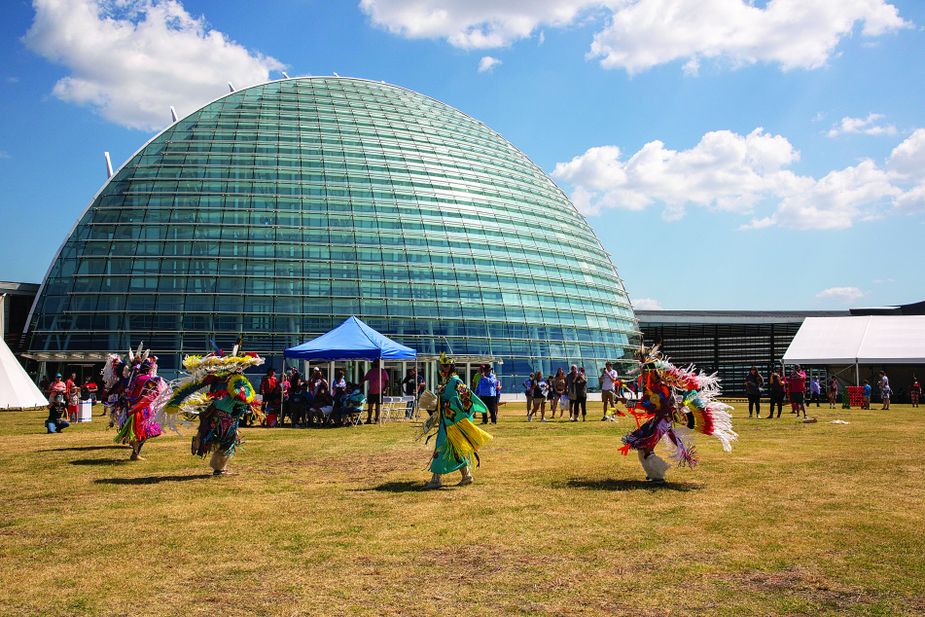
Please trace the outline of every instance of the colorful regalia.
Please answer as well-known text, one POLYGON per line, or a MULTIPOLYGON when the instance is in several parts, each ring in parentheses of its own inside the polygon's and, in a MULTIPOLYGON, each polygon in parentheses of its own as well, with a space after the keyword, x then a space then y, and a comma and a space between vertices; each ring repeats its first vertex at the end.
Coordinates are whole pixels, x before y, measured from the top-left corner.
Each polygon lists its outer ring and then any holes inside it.
POLYGON ((683 369, 675 366, 661 356, 657 348, 642 348, 638 354, 641 369, 638 381, 639 398, 628 409, 636 420, 638 429, 624 436, 621 451, 625 456, 631 448, 636 450, 648 480, 662 483, 666 471, 672 466, 653 452, 660 442, 664 442, 670 449, 669 457, 680 466, 694 467, 699 460, 692 438, 692 431, 715 437, 720 441, 725 451, 731 451, 731 442, 738 437, 732 428, 731 407, 717 400, 721 392, 716 374, 709 375, 695 370, 693 366, 683 369))
POLYGON ((115 442, 132 445, 131 460, 139 460, 141 448, 147 440, 159 436, 161 432, 161 424, 156 420, 155 401, 160 397, 169 395, 170 389, 167 383, 156 375, 157 367, 157 357, 150 354, 150 350, 143 351, 141 344, 134 353, 130 350, 125 358, 116 354, 110 355, 102 372, 103 380, 109 394, 105 405, 110 409, 110 425, 119 427, 115 442))
POLYGON ((453 363, 442 353, 440 362, 441 368, 441 383, 438 389, 438 395, 430 406, 435 408, 434 412, 423 425, 421 435, 428 435, 427 440, 436 436, 435 447, 430 466, 433 476, 427 488, 439 488, 441 484, 440 476, 457 470, 461 470, 462 478, 460 485, 472 484, 471 466, 472 460, 479 462, 478 449, 492 439, 491 435, 478 427, 472 420, 475 413, 487 413, 487 407, 455 373, 453 363))
POLYGON ((255 389, 243 373, 246 369, 264 364, 264 360, 255 353, 238 353, 239 343, 229 356, 220 351, 203 356, 187 356, 182 363, 188 375, 174 382, 169 396, 161 397, 156 406, 168 415, 180 415, 186 419, 199 418, 199 426, 191 445, 192 454, 204 457, 211 452, 210 464, 214 475, 225 475, 229 459, 235 454, 241 440, 238 428, 245 414, 252 413, 259 420, 263 419, 255 389), (206 387, 210 388, 208 392, 199 392, 206 387))

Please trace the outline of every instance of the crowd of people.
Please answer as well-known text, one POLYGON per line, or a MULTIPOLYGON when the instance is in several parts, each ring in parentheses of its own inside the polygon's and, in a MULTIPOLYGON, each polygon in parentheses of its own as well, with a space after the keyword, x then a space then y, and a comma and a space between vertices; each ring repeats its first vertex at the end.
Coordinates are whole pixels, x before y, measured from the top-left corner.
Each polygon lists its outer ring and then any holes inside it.
MULTIPOLYGON (((567 412, 569 422, 587 421, 588 378, 584 368, 573 364, 567 374, 563 368, 558 368, 554 375, 545 376, 539 369, 522 382, 527 403, 527 420, 531 422, 538 413, 541 423, 558 418, 563 420, 567 412), (549 420, 546 419, 547 404, 549 409, 549 420)), ((626 401, 627 395, 635 397, 634 384, 623 384, 611 362, 607 362, 597 379, 602 395, 602 420, 612 419, 617 410, 617 401, 626 401)))
MULTIPOLYGON (((776 368, 772 369, 767 381, 770 409, 766 418, 774 418, 775 406, 777 410, 776 418, 781 418, 784 400, 789 400, 792 413, 807 419, 806 407, 814 404, 819 408, 823 399, 823 383, 818 376, 807 377, 806 372, 798 365, 794 365, 789 374, 784 374, 776 368)), ((748 403, 749 418, 761 418, 761 398, 765 380, 760 374, 756 366, 752 366, 746 375, 744 384, 748 403)), ((835 409, 840 402, 839 396, 843 388, 836 376, 832 375, 825 380, 826 400, 830 409, 835 409)), ((893 393, 886 371, 880 371, 877 383, 882 405, 880 410, 889 410, 893 393)), ((909 395, 913 407, 918 407, 922 389, 917 377, 913 376, 913 381, 909 388, 909 395)), ((868 380, 863 380, 861 409, 870 409, 873 388, 868 380)))

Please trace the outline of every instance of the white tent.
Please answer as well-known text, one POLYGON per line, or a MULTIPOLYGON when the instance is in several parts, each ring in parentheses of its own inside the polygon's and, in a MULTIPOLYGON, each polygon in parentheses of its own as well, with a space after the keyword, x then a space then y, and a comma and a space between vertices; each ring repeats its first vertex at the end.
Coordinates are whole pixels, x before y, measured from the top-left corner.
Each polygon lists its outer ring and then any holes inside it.
POLYGON ((29 409, 39 407, 47 406, 47 398, 33 382, 17 360, 5 342, 0 337, 0 409, 29 409))
POLYGON ((872 316, 814 317, 806 318, 784 355, 784 363, 815 365, 911 364, 925 363, 925 316, 872 316))

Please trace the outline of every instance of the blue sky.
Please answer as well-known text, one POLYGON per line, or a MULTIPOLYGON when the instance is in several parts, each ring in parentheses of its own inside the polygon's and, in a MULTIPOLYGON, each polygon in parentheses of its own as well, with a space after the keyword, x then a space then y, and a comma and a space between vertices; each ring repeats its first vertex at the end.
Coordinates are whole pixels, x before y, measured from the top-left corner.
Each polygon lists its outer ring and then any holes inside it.
POLYGON ((116 167, 168 122, 171 103, 183 114, 224 93, 229 79, 239 87, 281 75, 338 74, 388 81, 435 97, 485 122, 525 152, 570 194, 608 248, 637 306, 676 308, 807 309, 910 302, 925 298, 919 272, 925 236, 925 3, 912 0, 596 0, 381 0, 347 1, 275 0, 256 9, 253 2, 40 0, 0 4, 0 197, 7 239, 0 249, 0 280, 40 281, 58 245, 105 179, 102 151, 110 151, 116 167))

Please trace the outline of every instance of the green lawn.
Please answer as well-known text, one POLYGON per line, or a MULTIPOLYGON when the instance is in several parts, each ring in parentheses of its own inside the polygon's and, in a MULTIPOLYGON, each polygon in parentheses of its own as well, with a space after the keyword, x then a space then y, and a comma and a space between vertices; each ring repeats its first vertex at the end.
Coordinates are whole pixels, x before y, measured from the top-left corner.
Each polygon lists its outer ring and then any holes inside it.
POLYGON ((779 420, 750 420, 735 412, 739 439, 732 454, 723 453, 713 439, 698 438, 702 464, 695 470, 673 469, 666 487, 647 486, 637 458, 618 455, 619 438, 631 425, 600 422, 596 403, 588 423, 526 423, 518 405, 506 405, 473 486, 424 492, 430 448, 412 441, 413 429, 408 422, 340 429, 244 429, 245 447, 231 463, 238 475, 211 479, 206 461, 189 455, 189 437, 163 436, 145 446, 146 462, 129 463, 128 448, 114 445, 101 417, 57 435, 44 435, 39 412, 0 414, 0 461, 3 494, 0 511, 0 615, 925 615, 925 410, 896 405, 891 412, 818 409, 818 424, 799 424, 789 413, 779 420))

